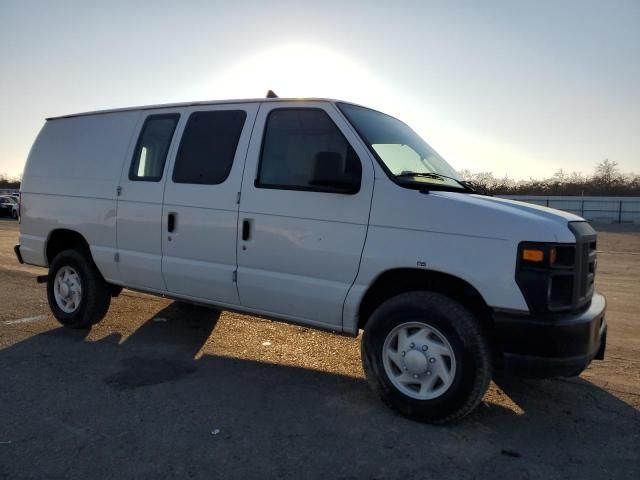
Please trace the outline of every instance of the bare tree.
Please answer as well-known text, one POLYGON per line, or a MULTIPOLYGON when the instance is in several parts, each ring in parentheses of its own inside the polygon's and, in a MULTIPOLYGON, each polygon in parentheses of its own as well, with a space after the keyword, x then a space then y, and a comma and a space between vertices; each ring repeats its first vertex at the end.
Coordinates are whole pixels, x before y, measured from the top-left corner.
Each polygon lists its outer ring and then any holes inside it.
POLYGON ((615 161, 611 161, 607 158, 597 164, 594 179, 600 183, 606 188, 610 188, 620 177, 618 169, 618 163, 615 161))
POLYGON ((501 178, 497 177, 491 172, 473 172, 466 170, 459 172, 462 178, 473 183, 491 194, 500 195, 508 194, 531 195, 611 195, 634 196, 640 195, 640 175, 632 173, 623 174, 619 172, 617 162, 606 159, 596 165, 594 174, 590 176, 577 172, 566 173, 563 169, 559 169, 554 175, 548 178, 540 179, 531 178, 517 181, 506 177, 501 178))
POLYGON ((0 188, 9 189, 16 189, 20 188, 21 177, 11 177, 6 174, 0 174, 0 188))

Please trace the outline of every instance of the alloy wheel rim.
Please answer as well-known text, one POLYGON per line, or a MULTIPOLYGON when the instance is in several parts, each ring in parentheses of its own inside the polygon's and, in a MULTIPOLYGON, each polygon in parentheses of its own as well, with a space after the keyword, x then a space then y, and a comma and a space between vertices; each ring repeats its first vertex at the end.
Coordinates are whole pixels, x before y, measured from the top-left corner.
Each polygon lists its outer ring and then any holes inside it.
POLYGON ((383 363, 386 375, 394 386, 402 393, 412 398, 420 400, 429 400, 437 398, 444 394, 451 386, 455 377, 456 369, 456 361, 453 349, 444 335, 437 329, 423 322, 408 322, 396 326, 387 336, 383 345, 383 363))

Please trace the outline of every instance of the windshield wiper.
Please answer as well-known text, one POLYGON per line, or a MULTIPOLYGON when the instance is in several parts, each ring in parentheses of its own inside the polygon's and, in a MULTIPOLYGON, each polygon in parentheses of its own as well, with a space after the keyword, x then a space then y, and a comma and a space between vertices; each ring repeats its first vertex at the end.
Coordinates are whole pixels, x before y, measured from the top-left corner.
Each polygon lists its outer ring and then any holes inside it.
POLYGON ((401 178, 420 177, 427 178, 444 181, 444 179, 449 179, 454 181, 463 187, 467 191, 473 193, 479 193, 473 187, 465 182, 449 176, 438 173, 432 172, 416 172, 406 171, 396 175, 396 178, 401 178))
POLYGON ((420 177, 424 177, 439 180, 443 180, 446 178, 450 178, 452 177, 447 177, 443 175, 432 172, 417 172, 406 171, 396 175, 397 178, 420 177))
POLYGON ((492 196, 486 188, 481 185, 474 183, 476 182, 468 181, 461 181, 460 183, 465 186, 466 186, 475 193, 486 196, 492 196))

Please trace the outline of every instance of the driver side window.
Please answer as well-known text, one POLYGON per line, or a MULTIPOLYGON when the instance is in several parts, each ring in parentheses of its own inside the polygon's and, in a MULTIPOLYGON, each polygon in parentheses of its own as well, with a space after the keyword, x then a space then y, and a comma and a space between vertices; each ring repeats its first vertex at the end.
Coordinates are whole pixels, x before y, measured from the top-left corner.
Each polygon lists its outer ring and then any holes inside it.
POLYGON ((353 149, 326 112, 320 109, 274 109, 267 117, 258 174, 255 185, 260 188, 268 188, 353 194, 359 191, 362 171, 360 160, 353 149))

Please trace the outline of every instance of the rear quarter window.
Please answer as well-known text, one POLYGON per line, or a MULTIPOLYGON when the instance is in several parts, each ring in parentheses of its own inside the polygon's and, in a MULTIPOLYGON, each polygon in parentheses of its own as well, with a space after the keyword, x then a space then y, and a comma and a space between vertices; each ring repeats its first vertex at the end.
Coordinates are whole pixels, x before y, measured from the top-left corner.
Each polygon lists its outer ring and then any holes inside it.
POLYGON ((134 155, 132 161, 129 176, 130 180, 139 181, 158 181, 162 178, 167 155, 179 116, 179 114, 170 114, 166 115, 151 115, 146 119, 140 134, 134 155))

